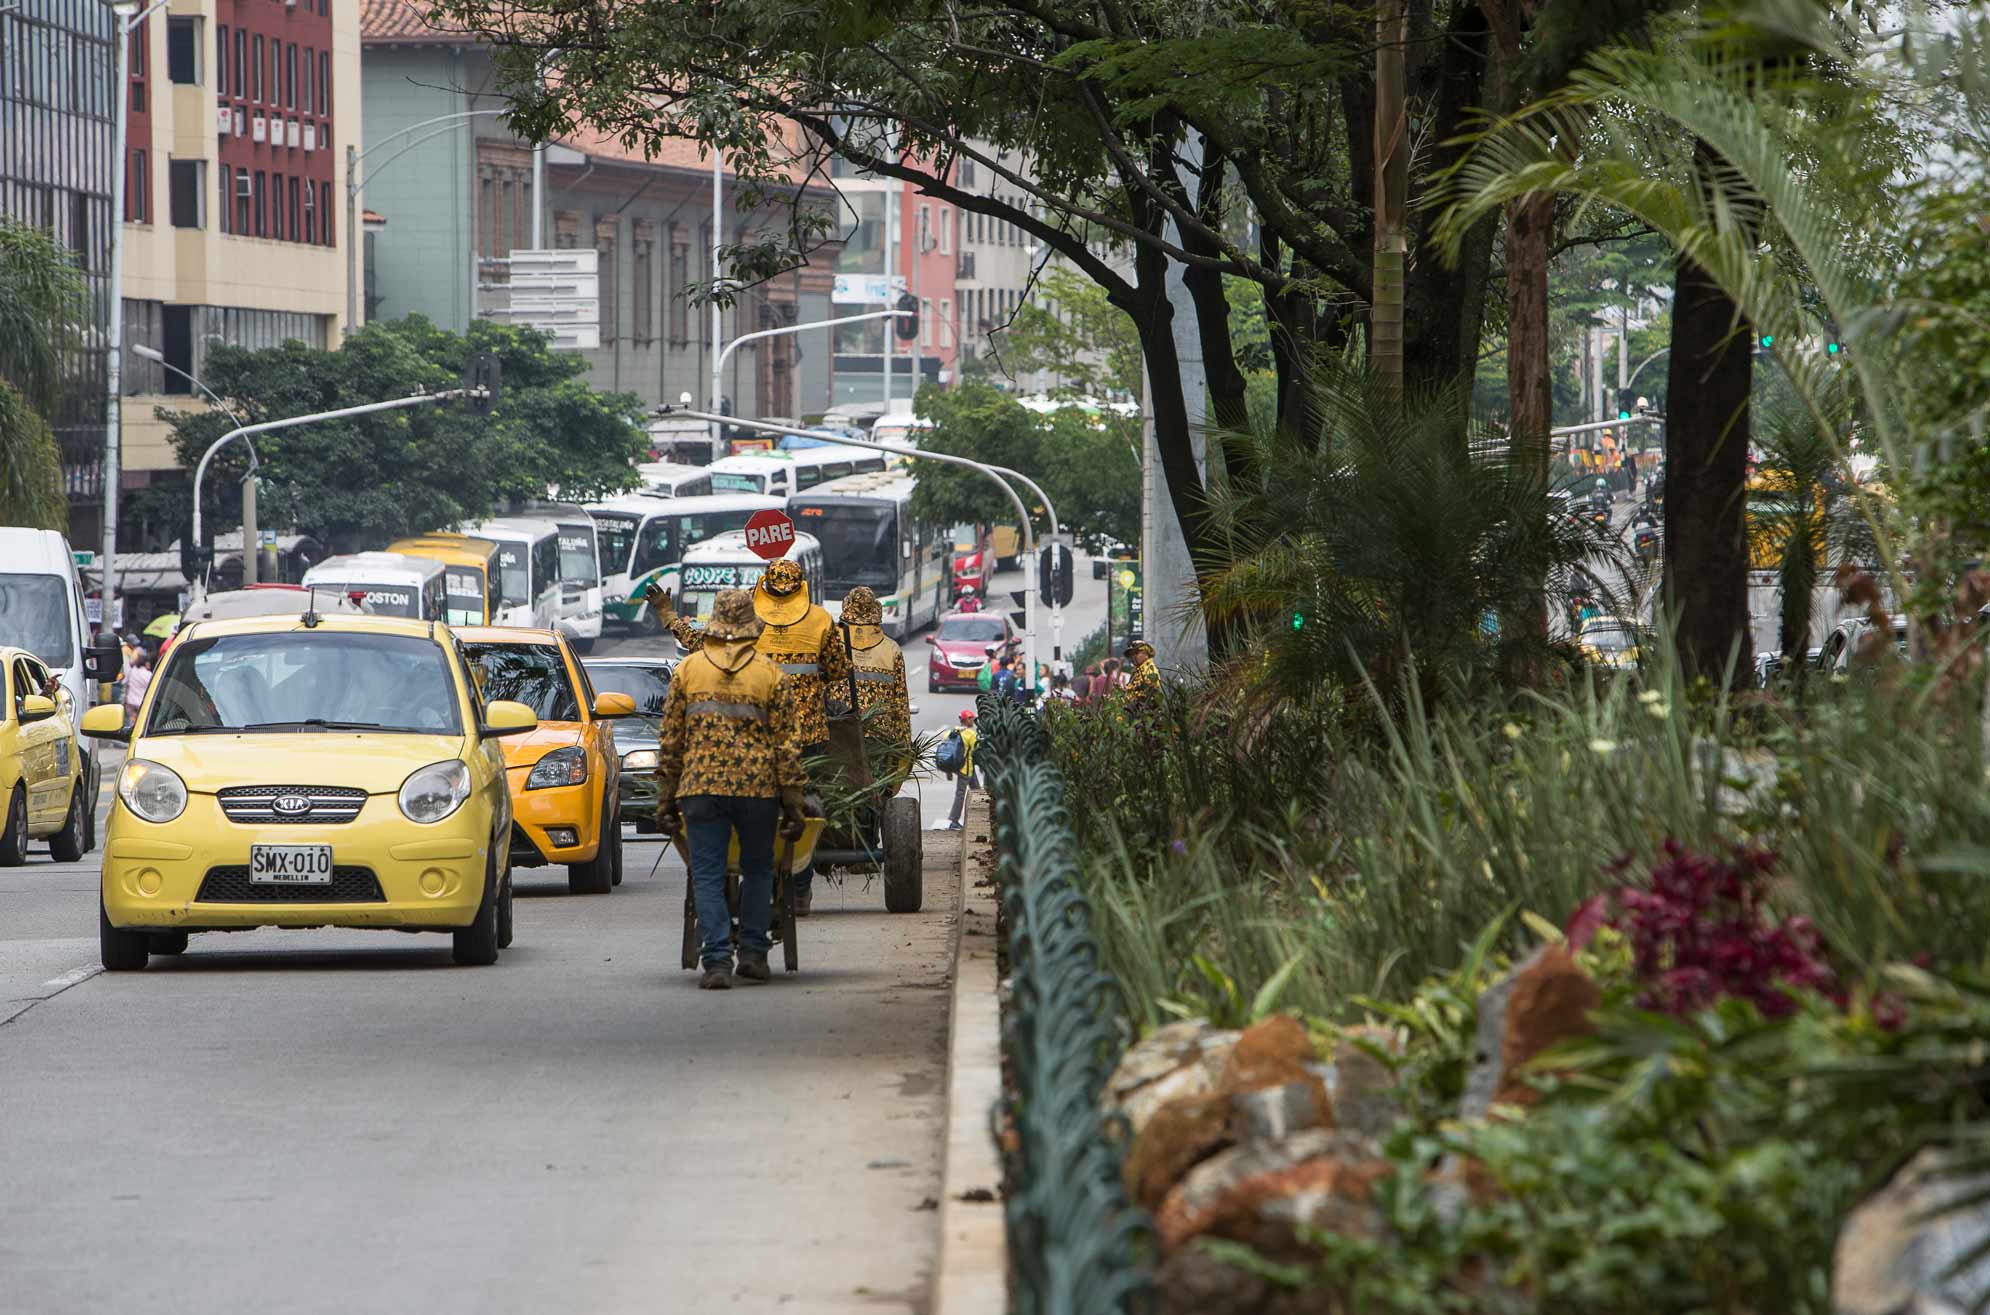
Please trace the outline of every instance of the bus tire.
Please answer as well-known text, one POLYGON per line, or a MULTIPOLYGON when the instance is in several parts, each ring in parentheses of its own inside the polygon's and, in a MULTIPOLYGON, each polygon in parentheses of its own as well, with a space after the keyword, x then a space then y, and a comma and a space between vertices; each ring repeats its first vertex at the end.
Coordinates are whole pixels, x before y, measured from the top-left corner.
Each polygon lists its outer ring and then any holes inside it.
POLYGON ((923 856, 918 801, 914 795, 899 795, 887 801, 884 808, 882 827, 885 906, 890 913, 910 913, 919 911, 923 901, 922 874, 923 856))

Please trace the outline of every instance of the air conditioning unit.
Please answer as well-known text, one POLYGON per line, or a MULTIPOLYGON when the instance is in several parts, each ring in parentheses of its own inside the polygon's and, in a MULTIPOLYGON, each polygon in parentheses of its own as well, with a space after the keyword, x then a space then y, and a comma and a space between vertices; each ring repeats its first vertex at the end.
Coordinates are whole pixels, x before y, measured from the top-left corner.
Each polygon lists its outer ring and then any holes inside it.
POLYGON ((252 118, 252 141, 259 143, 265 142, 267 137, 267 128, 265 116, 257 115, 252 118))
POLYGON ((251 175, 247 170, 238 171, 235 177, 235 185, 234 194, 238 200, 249 200, 253 198, 252 179, 251 175))
POLYGON ((300 143, 300 124, 295 120, 288 120, 286 126, 286 135, 285 144, 292 148, 298 147, 300 143))
POLYGON ((304 151, 311 152, 316 150, 316 124, 306 123, 303 127, 302 147, 304 151))
POLYGON ((224 106, 218 110, 217 119, 217 136, 230 136, 233 122, 233 113, 229 108, 224 106))

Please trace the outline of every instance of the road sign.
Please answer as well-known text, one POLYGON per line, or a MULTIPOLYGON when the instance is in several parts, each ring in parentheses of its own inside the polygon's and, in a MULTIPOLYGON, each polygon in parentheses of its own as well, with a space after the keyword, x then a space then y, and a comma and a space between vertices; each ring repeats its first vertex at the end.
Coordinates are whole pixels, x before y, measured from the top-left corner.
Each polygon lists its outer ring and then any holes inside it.
POLYGON ((896 294, 906 290, 908 280, 903 276, 895 276, 860 274, 839 274, 834 276, 832 291, 832 304, 880 304, 892 301, 896 294))
POLYGON ((508 309, 487 308, 479 313, 485 317, 541 330, 553 336, 555 350, 591 350, 599 348, 599 255, 593 248, 559 248, 551 249, 516 249, 509 251, 508 309))
POLYGON ((769 509, 757 512, 747 521, 744 532, 747 547, 761 557, 770 561, 782 557, 793 547, 795 540, 794 522, 784 512, 769 509))
POLYGON ((94 567, 96 560, 96 552, 87 550, 72 550, 72 559, 75 566, 79 568, 89 568, 94 567))

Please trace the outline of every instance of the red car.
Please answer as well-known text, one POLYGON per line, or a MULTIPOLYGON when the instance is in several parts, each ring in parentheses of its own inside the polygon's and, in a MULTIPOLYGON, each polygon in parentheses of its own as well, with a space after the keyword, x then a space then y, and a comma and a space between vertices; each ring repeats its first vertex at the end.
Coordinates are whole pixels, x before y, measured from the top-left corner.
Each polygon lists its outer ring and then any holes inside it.
POLYGON ((988 661, 990 648, 998 649, 1015 641, 1015 631, 1007 617, 995 612, 967 613, 956 612, 942 616, 931 641, 928 671, 928 693, 951 689, 977 690, 981 670, 988 661))

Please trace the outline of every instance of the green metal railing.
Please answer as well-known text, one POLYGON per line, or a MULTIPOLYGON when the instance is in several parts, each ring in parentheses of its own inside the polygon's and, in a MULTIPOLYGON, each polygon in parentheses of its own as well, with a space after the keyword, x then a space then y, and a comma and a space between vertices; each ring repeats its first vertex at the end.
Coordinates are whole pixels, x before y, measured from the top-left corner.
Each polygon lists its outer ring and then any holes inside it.
POLYGON ((1004 1147, 1011 1306, 1016 1315, 1091 1315, 1144 1311, 1152 1307, 1152 1224, 1127 1198, 1121 1174, 1124 1125, 1101 1110, 1105 1085, 1131 1034, 1118 984, 1103 968, 1090 929, 1090 911, 1078 885, 1078 846, 1067 819, 1065 781, 1050 761, 1040 723, 1033 714, 983 696, 976 759, 993 799, 995 842, 1007 935, 1012 996, 1002 1029, 1013 1089, 995 1113, 998 1146, 1004 1147))

